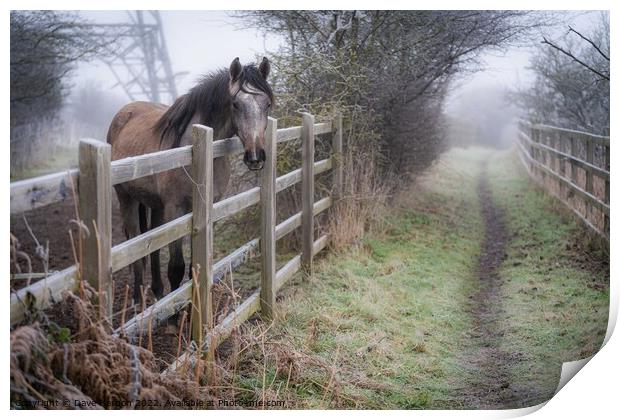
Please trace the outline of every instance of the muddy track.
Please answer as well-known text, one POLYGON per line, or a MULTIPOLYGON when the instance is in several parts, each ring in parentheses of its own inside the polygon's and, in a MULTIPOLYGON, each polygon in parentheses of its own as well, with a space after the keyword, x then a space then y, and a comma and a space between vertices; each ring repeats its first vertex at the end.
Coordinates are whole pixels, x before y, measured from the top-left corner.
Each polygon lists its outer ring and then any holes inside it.
POLYGON ((509 240, 504 211, 494 203, 486 172, 486 163, 484 163, 478 183, 478 194, 485 231, 476 273, 477 290, 470 298, 469 311, 473 320, 473 328, 468 338, 469 344, 465 358, 465 364, 471 373, 468 385, 463 391, 463 405, 469 408, 492 409, 509 408, 517 405, 521 393, 511 387, 509 372, 511 364, 515 362, 514 356, 500 349, 503 334, 498 323, 503 315, 501 291, 502 280, 498 274, 498 270, 505 256, 506 246, 509 240))

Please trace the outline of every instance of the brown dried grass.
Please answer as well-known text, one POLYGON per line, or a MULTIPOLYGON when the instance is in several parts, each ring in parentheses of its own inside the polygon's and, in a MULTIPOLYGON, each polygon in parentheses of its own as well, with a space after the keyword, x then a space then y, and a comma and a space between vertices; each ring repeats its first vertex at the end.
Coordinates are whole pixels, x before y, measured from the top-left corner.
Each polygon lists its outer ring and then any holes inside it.
MULTIPOLYGON (((174 374, 162 375, 157 368, 157 363, 153 353, 141 347, 132 345, 113 335, 106 324, 97 322, 97 308, 90 301, 81 299, 72 293, 67 293, 63 303, 75 321, 68 329, 46 320, 19 327, 12 332, 10 338, 11 408, 149 408, 142 405, 140 401, 158 401, 162 404, 202 399, 198 384, 189 377, 182 378, 174 374), (74 400, 94 402, 91 406, 77 407, 74 400)), ((89 290, 89 295, 93 297, 93 290, 89 290)))
POLYGON ((344 156, 343 163, 345 169, 342 193, 342 197, 335 202, 328 223, 332 248, 338 251, 344 250, 361 239, 364 234, 374 228, 379 228, 386 212, 390 195, 397 183, 391 176, 382 173, 377 166, 377 158, 372 156, 365 156, 359 151, 348 149, 344 156))

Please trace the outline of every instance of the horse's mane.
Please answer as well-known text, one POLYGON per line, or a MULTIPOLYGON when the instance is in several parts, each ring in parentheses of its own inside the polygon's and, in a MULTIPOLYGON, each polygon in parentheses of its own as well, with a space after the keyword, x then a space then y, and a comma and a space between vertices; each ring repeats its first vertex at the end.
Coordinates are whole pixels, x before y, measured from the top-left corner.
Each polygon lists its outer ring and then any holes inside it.
MULTIPOLYGON (((201 124, 207 125, 215 128, 223 125, 229 116, 231 102, 232 98, 228 89, 230 77, 228 69, 222 69, 202 77, 200 82, 187 93, 178 98, 175 102, 159 119, 153 128, 156 133, 160 135, 160 143, 167 139, 172 139, 171 148, 179 147, 182 137, 191 121, 192 117, 198 112, 201 124)), ((251 85, 253 88, 266 93, 273 102, 273 93, 270 86, 260 73, 254 64, 244 66, 239 78, 241 89, 247 93, 246 86, 251 85)))

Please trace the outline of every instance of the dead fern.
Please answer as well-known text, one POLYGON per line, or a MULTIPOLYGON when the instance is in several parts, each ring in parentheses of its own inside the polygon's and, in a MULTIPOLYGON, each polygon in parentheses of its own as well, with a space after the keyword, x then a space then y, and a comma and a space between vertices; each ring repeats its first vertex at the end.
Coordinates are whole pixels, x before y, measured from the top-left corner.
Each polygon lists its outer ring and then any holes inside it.
POLYGON ((121 338, 113 336, 108 325, 96 321, 96 306, 82 300, 72 293, 67 293, 63 303, 65 310, 71 311, 71 324, 62 326, 50 321, 46 324, 41 322, 19 327, 12 332, 10 340, 11 408, 56 408, 60 409, 91 408, 151 408, 143 401, 156 401, 161 404, 152 408, 164 408, 164 404, 191 400, 195 401, 205 399, 195 381, 172 374, 160 374, 156 360, 152 353, 146 349, 130 344, 121 338))

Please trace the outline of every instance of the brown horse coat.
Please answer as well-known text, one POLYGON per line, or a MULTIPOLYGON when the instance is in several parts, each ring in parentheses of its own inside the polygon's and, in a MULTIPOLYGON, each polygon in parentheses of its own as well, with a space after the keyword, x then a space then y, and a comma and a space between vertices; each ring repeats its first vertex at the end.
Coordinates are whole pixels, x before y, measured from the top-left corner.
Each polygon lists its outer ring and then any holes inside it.
MULTIPOLYGON (((215 140, 239 135, 245 149, 244 160, 250 169, 260 169, 264 160, 263 144, 268 112, 273 100, 271 89, 266 80, 269 70, 269 63, 265 57, 258 68, 252 65, 241 67, 238 58, 233 61, 228 71, 224 70, 209 76, 187 94, 182 96, 170 107, 160 104, 145 102, 133 102, 123 107, 114 117, 109 128, 107 139, 112 148, 112 160, 145 154, 192 144, 191 132, 192 124, 204 124, 213 128, 215 140)), ((126 236, 129 240, 147 229, 145 207, 151 210, 151 229, 191 211, 192 186, 190 176, 190 168, 180 168, 114 186, 118 197, 126 236)), ((181 284, 185 270, 181 239, 170 244, 170 260, 168 266, 168 275, 172 291, 181 284)), ((214 198, 216 202, 225 193, 230 175, 230 163, 228 157, 214 158, 214 198)), ((161 298, 163 294, 160 271, 159 250, 151 253, 152 290, 157 298, 161 298)), ((134 276, 134 301, 141 301, 141 289, 145 259, 133 264, 134 276)))

